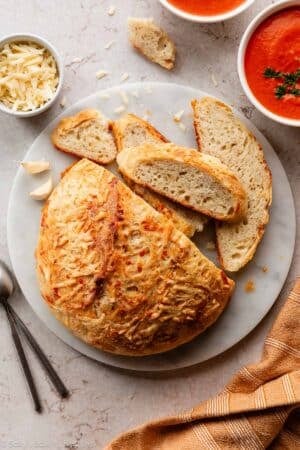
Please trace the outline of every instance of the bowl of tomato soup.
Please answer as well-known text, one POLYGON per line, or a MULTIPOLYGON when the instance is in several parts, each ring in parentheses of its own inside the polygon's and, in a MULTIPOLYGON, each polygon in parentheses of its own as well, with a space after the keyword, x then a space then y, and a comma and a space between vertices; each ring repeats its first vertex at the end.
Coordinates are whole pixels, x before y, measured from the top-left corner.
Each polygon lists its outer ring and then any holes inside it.
POLYGON ((246 30, 240 44, 238 55, 238 72, 244 90, 250 101, 266 116, 280 123, 300 127, 300 0, 284 0, 265 9, 252 21, 246 30))
POLYGON ((255 0, 160 0, 161 4, 167 8, 170 11, 178 16, 195 22, 204 23, 210 23, 222 21, 229 19, 246 10, 255 0))

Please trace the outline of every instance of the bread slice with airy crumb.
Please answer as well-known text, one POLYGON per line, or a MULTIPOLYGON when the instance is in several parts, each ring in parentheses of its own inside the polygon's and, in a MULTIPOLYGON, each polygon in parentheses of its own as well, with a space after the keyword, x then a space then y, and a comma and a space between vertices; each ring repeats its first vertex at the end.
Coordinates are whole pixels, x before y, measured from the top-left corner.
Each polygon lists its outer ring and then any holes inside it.
MULTIPOLYGON (((135 183, 130 179, 125 177, 125 181, 131 189, 149 203, 155 209, 161 213, 166 217, 181 231, 189 237, 192 237, 196 231, 203 231, 204 226, 207 222, 208 218, 201 214, 193 211, 181 206, 162 196, 142 186, 135 183)), ((118 151, 120 151, 128 147, 136 147, 145 143, 155 144, 168 142, 164 136, 148 122, 132 114, 128 114, 113 122, 112 127, 118 151)))
POLYGON ((144 143, 167 143, 168 139, 164 136, 148 122, 133 114, 129 113, 112 123, 112 128, 118 152, 128 147, 136 147, 144 143))
POLYGON ((164 68, 169 69, 167 70, 173 69, 175 63, 176 51, 175 46, 165 31, 155 24, 152 19, 136 18, 129 18, 128 23, 129 39, 133 47, 139 51, 147 58, 153 62, 158 64, 164 68))
POLYGON ((218 253, 220 261, 224 269, 233 272, 237 271, 247 264, 253 257, 258 245, 262 238, 269 219, 269 210, 272 199, 272 176, 264 157, 263 151, 257 140, 233 113, 227 105, 213 98, 204 98, 200 100, 192 100, 192 106, 194 113, 194 123, 199 149, 204 154, 217 157, 233 171, 240 179, 248 196, 248 210, 244 219, 236 224, 218 223, 216 229, 218 253))
POLYGON ((182 205, 219 220, 235 222, 239 220, 245 216, 247 208, 247 196, 237 177, 223 164, 216 158, 207 155, 203 155, 196 150, 177 146, 173 144, 145 144, 135 148, 126 148, 117 155, 117 162, 121 173, 136 183, 148 188, 182 205))
POLYGON ((62 119, 52 133, 51 137, 53 145, 59 150, 81 157, 87 158, 101 164, 108 164, 114 160, 117 152, 116 147, 111 129, 111 122, 106 119, 100 112, 94 109, 86 109, 71 117, 66 117, 62 119))

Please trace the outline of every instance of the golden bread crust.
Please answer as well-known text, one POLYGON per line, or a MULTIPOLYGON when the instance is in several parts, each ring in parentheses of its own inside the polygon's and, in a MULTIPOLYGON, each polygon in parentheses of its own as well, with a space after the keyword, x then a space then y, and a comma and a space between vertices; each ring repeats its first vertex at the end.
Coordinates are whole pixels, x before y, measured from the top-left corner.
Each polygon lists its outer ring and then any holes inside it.
POLYGON ((154 127, 150 123, 135 115, 131 113, 129 113, 117 120, 112 122, 112 128, 118 152, 122 151, 126 147, 125 143, 126 135, 126 129, 131 123, 135 127, 140 127, 145 130, 148 136, 152 136, 153 140, 159 143, 159 142, 166 143, 170 141, 164 136, 154 127))
POLYGON ((167 351, 189 341, 202 332, 216 320, 225 308, 234 287, 234 282, 199 252, 193 243, 167 220, 105 169, 83 158, 66 173, 45 204, 42 214, 39 238, 36 253, 38 278, 42 295, 56 317, 76 335, 91 345, 112 353, 139 356, 167 351))

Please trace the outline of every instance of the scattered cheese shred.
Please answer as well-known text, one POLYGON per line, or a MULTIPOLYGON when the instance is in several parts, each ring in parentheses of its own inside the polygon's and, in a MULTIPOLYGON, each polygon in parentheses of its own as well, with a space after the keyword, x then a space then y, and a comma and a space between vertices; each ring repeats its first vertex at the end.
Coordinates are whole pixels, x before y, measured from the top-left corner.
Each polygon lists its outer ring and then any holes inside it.
POLYGON ((128 96, 127 96, 126 92, 122 91, 119 92, 119 93, 123 103, 127 106, 129 102, 128 96))
POLYGON ((107 50, 111 48, 111 47, 115 42, 116 41, 112 40, 106 44, 104 48, 107 50))
POLYGON ((144 121, 148 121, 150 117, 152 114, 152 113, 148 108, 145 112, 145 113, 142 117, 142 118, 144 121))
POLYGON ((82 62, 82 59, 78 57, 76 57, 70 62, 73 64, 82 62))
POLYGON ((7 107, 15 111, 31 111, 40 108, 54 96, 59 82, 58 69, 54 58, 47 49, 33 42, 12 42, 4 45, 0 52, 0 101, 7 107))
POLYGON ((246 283, 244 288, 245 292, 250 293, 254 292, 255 290, 255 284, 253 280, 248 280, 246 283))
POLYGON ((110 97, 110 95, 106 93, 100 93, 99 96, 101 99, 109 99, 110 97))
POLYGON ((121 77, 121 81, 125 81, 129 78, 129 74, 126 72, 124 72, 121 77))
POLYGON ((66 98, 64 95, 60 101, 60 105, 63 109, 66 105, 66 98))
POLYGON ((96 74, 96 78, 99 79, 101 79, 108 75, 108 72, 107 72, 103 70, 99 70, 96 74))
POLYGON ((119 107, 115 108, 114 113, 119 114, 123 113, 123 111, 124 113, 126 109, 124 105, 120 105, 119 107))
POLYGON ((214 74, 212 72, 211 77, 212 81, 215 87, 219 86, 218 85, 218 82, 214 74))
POLYGON ((179 121, 178 125, 180 129, 184 132, 185 132, 187 127, 186 126, 184 123, 180 122, 179 121))
POLYGON ((184 114, 184 110, 182 110, 178 111, 178 112, 174 114, 173 119, 176 123, 177 121, 177 123, 181 121, 182 117, 184 114))
POLYGON ((116 7, 115 6, 111 6, 108 10, 108 12, 107 12, 109 16, 113 16, 114 15, 116 11, 116 7))

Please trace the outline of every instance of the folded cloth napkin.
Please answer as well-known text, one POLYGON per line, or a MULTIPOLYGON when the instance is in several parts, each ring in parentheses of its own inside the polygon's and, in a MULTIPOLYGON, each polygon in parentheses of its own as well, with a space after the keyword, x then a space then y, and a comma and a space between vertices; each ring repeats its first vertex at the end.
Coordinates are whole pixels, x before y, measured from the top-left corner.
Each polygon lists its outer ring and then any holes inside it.
POLYGON ((300 278, 298 278, 295 285, 265 341, 262 358, 259 363, 242 368, 220 394, 186 412, 146 424, 122 435, 107 446, 106 450, 223 450, 231 449, 259 450, 268 448, 274 450, 280 449, 293 450, 300 449, 300 278))

